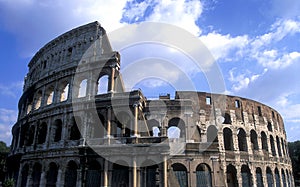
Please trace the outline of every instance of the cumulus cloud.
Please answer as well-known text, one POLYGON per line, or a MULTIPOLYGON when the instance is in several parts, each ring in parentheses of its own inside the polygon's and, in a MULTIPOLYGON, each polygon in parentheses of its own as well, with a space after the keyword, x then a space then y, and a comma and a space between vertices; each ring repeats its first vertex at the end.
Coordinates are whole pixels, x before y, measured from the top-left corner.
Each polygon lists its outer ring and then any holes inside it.
POLYGON ((248 85, 251 83, 255 82, 259 77, 265 75, 263 74, 267 72, 267 69, 263 69, 265 70, 260 74, 255 74, 249 71, 247 71, 244 73, 236 73, 236 71, 240 71, 236 68, 234 68, 229 71, 229 76, 228 80, 232 83, 232 87, 231 89, 235 92, 237 92, 243 89, 248 88, 248 85))
POLYGON ((206 35, 204 35, 200 36, 200 38, 208 48, 211 52, 216 60, 223 59, 221 60, 229 61, 237 58, 235 55, 239 55, 240 51, 245 47, 248 45, 249 40, 247 35, 234 37, 230 36, 229 34, 225 35, 220 34, 220 33, 213 32, 206 35), (233 50, 234 51, 235 51, 234 55, 232 55, 233 50))
POLYGON ((2 27, 15 35, 16 39, 20 44, 23 52, 22 56, 30 57, 40 48, 46 43, 61 34, 77 26, 98 20, 108 31, 113 30, 121 26, 120 20, 122 16, 122 10, 125 4, 125 1, 112 0, 108 1, 100 0, 88 0, 84 1, 76 0, 71 0, 61 1, 57 0, 49 1, 27 0, 18 0, 14 1, 6 0, 2 0, 0 3, 0 20, 2 27))
POLYGON ((16 122, 18 114, 17 111, 13 110, 6 109, 4 108, 0 108, 0 133, 1 141, 5 141, 8 146, 11 142, 11 129, 15 122, 16 122))
POLYGON ((135 22, 145 21, 158 22, 166 23, 175 25, 185 29, 195 35, 198 36, 201 32, 200 28, 196 24, 196 20, 200 17, 203 8, 201 2, 198 0, 192 0, 188 1, 184 0, 147 0, 141 2, 133 1, 129 1, 125 9, 124 15, 125 19, 122 20, 130 23, 135 22))
POLYGON ((23 85, 23 82, 13 82, 15 83, 7 84, 0 83, 0 95, 7 96, 14 98, 16 98, 21 94, 23 85))

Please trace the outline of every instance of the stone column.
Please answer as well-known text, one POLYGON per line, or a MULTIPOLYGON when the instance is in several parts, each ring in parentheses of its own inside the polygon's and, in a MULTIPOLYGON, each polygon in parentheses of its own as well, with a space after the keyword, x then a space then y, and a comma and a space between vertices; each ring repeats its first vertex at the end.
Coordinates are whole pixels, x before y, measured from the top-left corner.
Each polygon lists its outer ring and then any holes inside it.
POLYGON ((109 170, 108 166, 108 162, 105 158, 104 162, 104 166, 103 179, 103 187, 108 187, 109 185, 109 181, 108 170, 109 170))
POLYGON ((111 115, 112 111, 110 110, 112 110, 110 106, 108 106, 107 109, 107 131, 106 138, 108 138, 108 142, 106 143, 110 144, 111 132, 111 115))
POLYGON ((77 180, 76 184, 78 184, 75 186, 79 187, 82 187, 82 172, 80 168, 77 170, 77 180))
POLYGON ((32 185, 32 176, 33 168, 31 167, 29 167, 28 175, 26 185, 26 187, 31 187, 32 185))
POLYGON ((140 104, 141 103, 137 102, 133 105, 134 109, 134 122, 133 133, 133 137, 137 137, 139 136, 138 131, 138 112, 140 104))
POLYGON ((17 186, 16 184, 17 187, 21 186, 22 176, 23 164, 20 164, 20 167, 18 173, 17 186))
POLYGON ((263 164, 261 168, 260 166, 261 170, 262 174, 261 172, 262 176, 263 186, 267 186, 267 180, 266 173, 266 169, 264 165, 263 164))
POLYGON ((138 187, 137 182, 137 167, 136 160, 135 156, 133 160, 132 175, 132 187, 138 187))
POLYGON ((115 89, 114 90, 115 86, 115 72, 116 64, 111 64, 113 65, 110 65, 111 70, 111 74, 109 78, 108 92, 113 93, 114 93, 115 89))
POLYGON ((237 174, 236 175, 238 183, 238 186, 242 186, 242 180, 241 167, 242 166, 238 165, 236 166, 237 174))
POLYGON ((41 174, 40 183, 40 187, 45 187, 46 185, 46 171, 43 170, 41 174))
POLYGON ((59 169, 58 172, 57 176, 56 187, 60 187, 64 186, 64 182, 63 177, 64 179, 62 169, 59 169))
POLYGON ((252 183, 253 187, 257 187, 256 171, 256 170, 255 166, 251 165, 253 166, 250 168, 249 168, 251 173, 252 181, 252 183))
POLYGON ((167 156, 164 156, 163 161, 162 165, 163 163, 163 177, 162 184, 161 182, 162 187, 168 187, 168 167, 167 160, 167 156))

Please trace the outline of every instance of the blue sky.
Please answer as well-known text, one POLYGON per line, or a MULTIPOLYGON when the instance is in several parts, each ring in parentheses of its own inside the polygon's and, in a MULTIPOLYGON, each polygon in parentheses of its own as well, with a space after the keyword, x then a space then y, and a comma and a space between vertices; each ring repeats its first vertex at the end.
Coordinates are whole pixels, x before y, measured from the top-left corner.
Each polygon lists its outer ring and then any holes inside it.
MULTIPOLYGON (((132 1, 112 0, 108 1, 100 0, 67 0, 63 1, 55 0, 0 0, 0 54, 1 58, 0 69, 0 140, 11 143, 10 129, 16 120, 18 99, 22 93, 22 86, 24 77, 28 71, 27 64, 35 53, 48 42, 57 36, 73 28, 93 21, 98 20, 107 31, 111 32, 123 26, 149 21, 167 23, 183 28, 198 38, 207 46, 220 68, 225 82, 225 93, 253 99, 268 105, 280 112, 284 118, 288 141, 294 141, 300 139, 300 28, 300 0, 294 0, 212 0, 138 0, 132 1)), ((151 96, 159 94, 164 87, 166 92, 173 90, 166 84, 152 84, 141 82, 135 86, 145 88, 145 92, 151 96)), ((194 77, 194 81, 200 85, 206 85, 203 75, 199 74, 194 77)), ((205 87, 199 86, 200 91, 210 91, 205 87)), ((169 78, 178 78, 175 73, 169 78)), ((145 50, 147 52, 147 46, 143 46, 145 50)), ((126 57, 122 57, 124 60, 126 65, 126 57)))

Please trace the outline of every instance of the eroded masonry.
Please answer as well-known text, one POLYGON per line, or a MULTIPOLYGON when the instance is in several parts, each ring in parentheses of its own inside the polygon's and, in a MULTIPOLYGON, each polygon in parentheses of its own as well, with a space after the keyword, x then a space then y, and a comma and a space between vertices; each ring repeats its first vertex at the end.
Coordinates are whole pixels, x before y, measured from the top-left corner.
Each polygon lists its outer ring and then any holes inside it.
POLYGON ((28 65, 29 71, 25 79, 24 92, 20 99, 18 119, 12 130, 13 140, 8 162, 9 175, 16 180, 16 186, 51 186, 64 187, 85 186, 91 187, 102 186, 165 187, 244 186, 268 186, 294 187, 291 162, 289 157, 283 121, 279 113, 270 107, 258 102, 240 97, 200 92, 177 91, 173 100, 169 95, 162 95, 156 100, 148 100, 140 90, 125 92, 120 71, 120 55, 112 50, 104 30, 97 21, 66 32, 47 44, 37 52, 28 65), (86 53, 91 48, 96 50, 86 53))

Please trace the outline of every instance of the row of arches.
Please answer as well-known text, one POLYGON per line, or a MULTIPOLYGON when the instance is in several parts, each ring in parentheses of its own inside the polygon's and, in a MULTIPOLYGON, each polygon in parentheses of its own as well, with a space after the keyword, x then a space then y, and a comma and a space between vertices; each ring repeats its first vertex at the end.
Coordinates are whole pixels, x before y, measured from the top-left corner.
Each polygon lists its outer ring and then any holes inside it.
MULTIPOLYGON (((105 75, 100 76, 96 82, 95 88, 96 86, 95 93, 93 94, 97 95, 107 93, 109 88, 108 86, 109 76, 107 74, 103 74, 105 75)), ((87 96, 88 90, 88 79, 86 78, 77 82, 81 82, 76 86, 77 88, 77 90, 74 90, 74 92, 78 98, 85 97, 87 96)))
POLYGON ((196 167, 196 171, 192 172, 188 172, 187 168, 182 164, 180 163, 175 163, 171 165, 172 170, 171 171, 173 175, 178 180, 174 181, 176 186, 184 187, 191 186, 187 183, 192 182, 188 180, 188 175, 192 174, 190 173, 195 173, 196 175, 196 186, 199 187, 212 187, 212 180, 211 171, 210 167, 206 164, 205 163, 201 163, 196 167))
MULTIPOLYGON (((70 87, 70 83, 67 81, 61 81, 58 85, 54 84, 49 85, 44 88, 37 91, 34 95, 27 98, 27 102, 23 105, 23 110, 26 110, 26 114, 29 114, 32 110, 36 110, 43 106, 47 106, 52 104, 54 103, 67 101, 70 96, 69 92, 72 90, 74 93, 73 97, 81 98, 82 97, 86 97, 88 92, 88 79, 85 78, 75 83, 73 87, 72 88, 70 87)), ((94 95, 98 95, 100 94, 107 93, 109 88, 108 83, 109 85, 109 75, 105 74, 99 77, 96 82, 94 95)))
MULTIPOLYGON (((250 146, 249 144, 247 140, 247 134, 243 128, 239 128, 237 131, 237 139, 238 145, 237 147, 239 151, 248 151, 248 147, 249 145, 252 150, 257 150, 261 149, 265 151, 270 151, 270 153, 274 156, 278 155, 277 156, 281 157, 288 154, 286 146, 286 144, 283 138, 278 138, 280 137, 276 136, 275 140, 271 134, 269 137, 269 142, 268 144, 268 139, 266 133, 262 130, 258 137, 258 135, 255 130, 252 129, 250 132, 250 146), (259 146, 259 143, 261 143, 261 146, 259 146), (270 144, 270 149, 269 147, 270 144)), ((227 127, 226 126, 223 130, 224 150, 234 151, 234 140, 233 133, 231 129, 227 127)))
POLYGON ((239 187, 237 186, 249 187, 253 186, 262 187, 266 186, 271 187, 275 186, 278 187, 289 187, 293 186, 292 183, 292 177, 291 172, 287 169, 283 169, 283 168, 280 170, 276 167, 273 172, 270 167, 267 166, 264 173, 260 167, 256 167, 255 172, 256 173, 251 173, 251 171, 248 165, 243 165, 242 164, 240 172, 239 170, 238 172, 234 165, 230 164, 226 166, 226 176, 227 186, 232 187, 239 187), (241 184, 238 179, 238 174, 242 175, 241 176, 241 184), (255 186, 254 184, 254 178, 256 182, 255 186))
POLYGON ((63 172, 61 168, 57 163, 53 162, 52 162, 47 166, 43 166, 41 163, 37 162, 32 166, 32 168, 27 164, 24 165, 21 171, 21 177, 18 179, 21 179, 20 184, 21 187, 26 186, 39 187, 40 185, 45 183, 47 187, 54 187, 62 185, 60 184, 65 184, 62 186, 68 187, 72 187, 76 186, 78 179, 81 179, 78 177, 79 169, 78 164, 74 161, 69 161, 66 166, 64 170, 63 172), (60 173, 64 172, 64 175, 65 176, 58 178, 60 173), (62 179, 64 181, 57 181, 62 179))
POLYGON ((26 114, 29 114, 32 110, 36 110, 43 106, 47 106, 57 102, 63 102, 67 100, 68 100, 69 96, 70 85, 67 81, 63 81, 57 85, 53 84, 53 85, 46 86, 45 89, 42 89, 36 92, 35 95, 27 97, 27 99, 26 103, 25 103, 22 108, 22 112, 26 110, 26 114))
POLYGON ((78 127, 79 127, 81 119, 80 117, 76 117, 75 121, 75 117, 72 117, 69 124, 64 125, 61 119, 57 119, 52 122, 54 123, 48 124, 45 122, 30 125, 27 123, 22 125, 14 134, 13 144, 11 145, 15 145, 14 148, 19 147, 28 146, 32 146, 41 145, 47 143, 47 142, 52 143, 57 143, 62 140, 78 140, 81 138, 81 134, 78 127))

